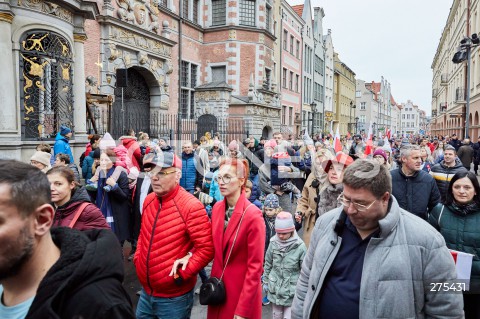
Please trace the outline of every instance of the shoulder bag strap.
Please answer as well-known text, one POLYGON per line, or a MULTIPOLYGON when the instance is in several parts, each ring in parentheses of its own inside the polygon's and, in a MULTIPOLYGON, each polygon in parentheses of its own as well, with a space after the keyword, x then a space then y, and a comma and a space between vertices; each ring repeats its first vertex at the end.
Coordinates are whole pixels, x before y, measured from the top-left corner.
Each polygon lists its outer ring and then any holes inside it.
POLYGON ((249 207, 253 205, 252 203, 249 205, 248 205, 242 214, 239 224, 237 227, 236 233, 230 250, 225 263, 224 267, 222 271, 222 274, 220 278, 220 282, 223 278, 224 272, 226 268, 230 257, 234 246, 236 241, 239 230, 245 214, 249 207))
POLYGON ((73 227, 77 221, 83 211, 90 203, 88 202, 83 202, 78 208, 76 212, 74 217, 70 223, 68 227, 70 228, 74 228, 73 227))
POLYGON ((437 222, 440 229, 441 225, 440 227, 440 221, 442 216, 445 205, 442 205, 442 207, 441 211, 439 215, 438 221, 437 222))

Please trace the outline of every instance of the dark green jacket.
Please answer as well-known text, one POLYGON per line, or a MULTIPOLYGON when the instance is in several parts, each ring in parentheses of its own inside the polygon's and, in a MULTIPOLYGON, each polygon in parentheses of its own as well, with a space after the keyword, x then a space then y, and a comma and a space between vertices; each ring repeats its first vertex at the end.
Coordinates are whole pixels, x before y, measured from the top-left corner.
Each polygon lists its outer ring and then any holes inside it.
POLYGON ((441 233, 444 238, 449 249, 465 252, 474 255, 472 267, 470 287, 470 292, 480 293, 480 206, 467 212, 463 211, 459 208, 451 205, 447 206, 439 203, 429 214, 429 223, 441 233), (444 205, 443 212, 441 210, 444 205))

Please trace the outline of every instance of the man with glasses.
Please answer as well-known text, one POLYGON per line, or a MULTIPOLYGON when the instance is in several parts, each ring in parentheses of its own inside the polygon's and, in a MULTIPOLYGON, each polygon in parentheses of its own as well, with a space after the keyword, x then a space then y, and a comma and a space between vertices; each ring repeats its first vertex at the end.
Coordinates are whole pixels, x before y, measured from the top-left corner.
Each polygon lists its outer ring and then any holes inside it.
POLYGON ((455 264, 442 236, 426 222, 414 216, 401 208, 392 193, 392 180, 387 168, 375 161, 359 159, 345 170, 343 180, 344 191, 339 197, 340 207, 326 213, 317 219, 308 251, 303 263, 292 307, 292 318, 407 318, 426 317, 463 318, 463 301, 461 292, 453 293, 453 289, 446 293, 438 290, 438 284, 457 288, 455 264))
POLYGON ((418 145, 409 144, 403 146, 400 150, 400 157, 401 167, 391 171, 393 192, 392 193, 397 200, 400 207, 411 213, 420 217, 425 220, 427 219, 427 212, 437 205, 441 200, 441 196, 434 178, 426 172, 421 169, 422 162, 420 148, 418 145))
POLYGON ((150 162, 144 164, 150 178, 153 193, 149 194, 144 201, 141 227, 134 259, 138 278, 143 287, 140 296, 136 313, 137 319, 146 318, 189 318, 193 304, 193 291, 198 273, 213 259, 214 251, 210 223, 204 207, 201 202, 179 185, 182 172, 182 161, 172 152, 159 152, 150 162))

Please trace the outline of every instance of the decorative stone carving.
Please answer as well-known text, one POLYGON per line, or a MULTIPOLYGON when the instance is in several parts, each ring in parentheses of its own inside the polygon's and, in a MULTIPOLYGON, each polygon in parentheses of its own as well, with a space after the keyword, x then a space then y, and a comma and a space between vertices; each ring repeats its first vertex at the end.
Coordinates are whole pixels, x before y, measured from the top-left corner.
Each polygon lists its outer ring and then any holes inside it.
POLYGON ((264 35, 262 32, 259 36, 259 41, 260 43, 264 43, 265 39, 264 35))
POLYGON ((229 33, 229 39, 232 40, 236 39, 236 30, 230 30, 229 33))
POLYGON ((57 4, 50 2, 46 1, 32 0, 18 0, 18 6, 27 8, 42 12, 43 13, 52 15, 56 16, 61 19, 70 23, 73 23, 73 16, 72 12, 64 8, 57 4))
POLYGON ((142 65, 146 64, 148 61, 148 55, 144 52, 140 52, 142 51, 138 52, 137 57, 139 64, 142 65))
POLYGON ((115 40, 121 43, 126 44, 129 46, 134 47, 140 48, 165 57, 170 59, 171 57, 172 48, 168 46, 159 41, 145 38, 140 36, 132 31, 118 27, 112 27, 110 35, 110 39, 115 40))
POLYGON ((94 76, 90 75, 86 77, 85 83, 86 89, 85 88, 86 93, 98 93, 97 80, 94 76))
POLYGON ((118 58, 120 54, 119 50, 117 50, 115 45, 113 44, 109 44, 111 45, 107 48, 106 52, 108 56, 108 60, 112 62, 118 58))
POLYGON ((145 29, 154 33, 158 34, 159 29, 158 8, 157 9, 158 1, 156 0, 116 0, 119 7, 117 11, 117 15, 121 20, 141 27, 145 29))

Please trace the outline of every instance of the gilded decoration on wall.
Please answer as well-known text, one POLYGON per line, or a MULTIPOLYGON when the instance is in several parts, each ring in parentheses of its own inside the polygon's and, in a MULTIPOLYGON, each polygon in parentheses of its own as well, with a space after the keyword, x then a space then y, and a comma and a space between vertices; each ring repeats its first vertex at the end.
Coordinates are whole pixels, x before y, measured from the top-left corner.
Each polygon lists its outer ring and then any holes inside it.
MULTIPOLYGON (((27 140, 53 139, 61 124, 73 128, 73 114, 72 110, 73 102, 72 66, 73 60, 71 47, 68 41, 56 33, 43 30, 30 30, 23 34, 20 41, 20 71, 22 75, 20 86, 22 88, 20 97, 23 107, 20 111, 22 120, 22 139, 27 140)), ((52 5, 51 10, 60 11, 60 7, 52 5)))

